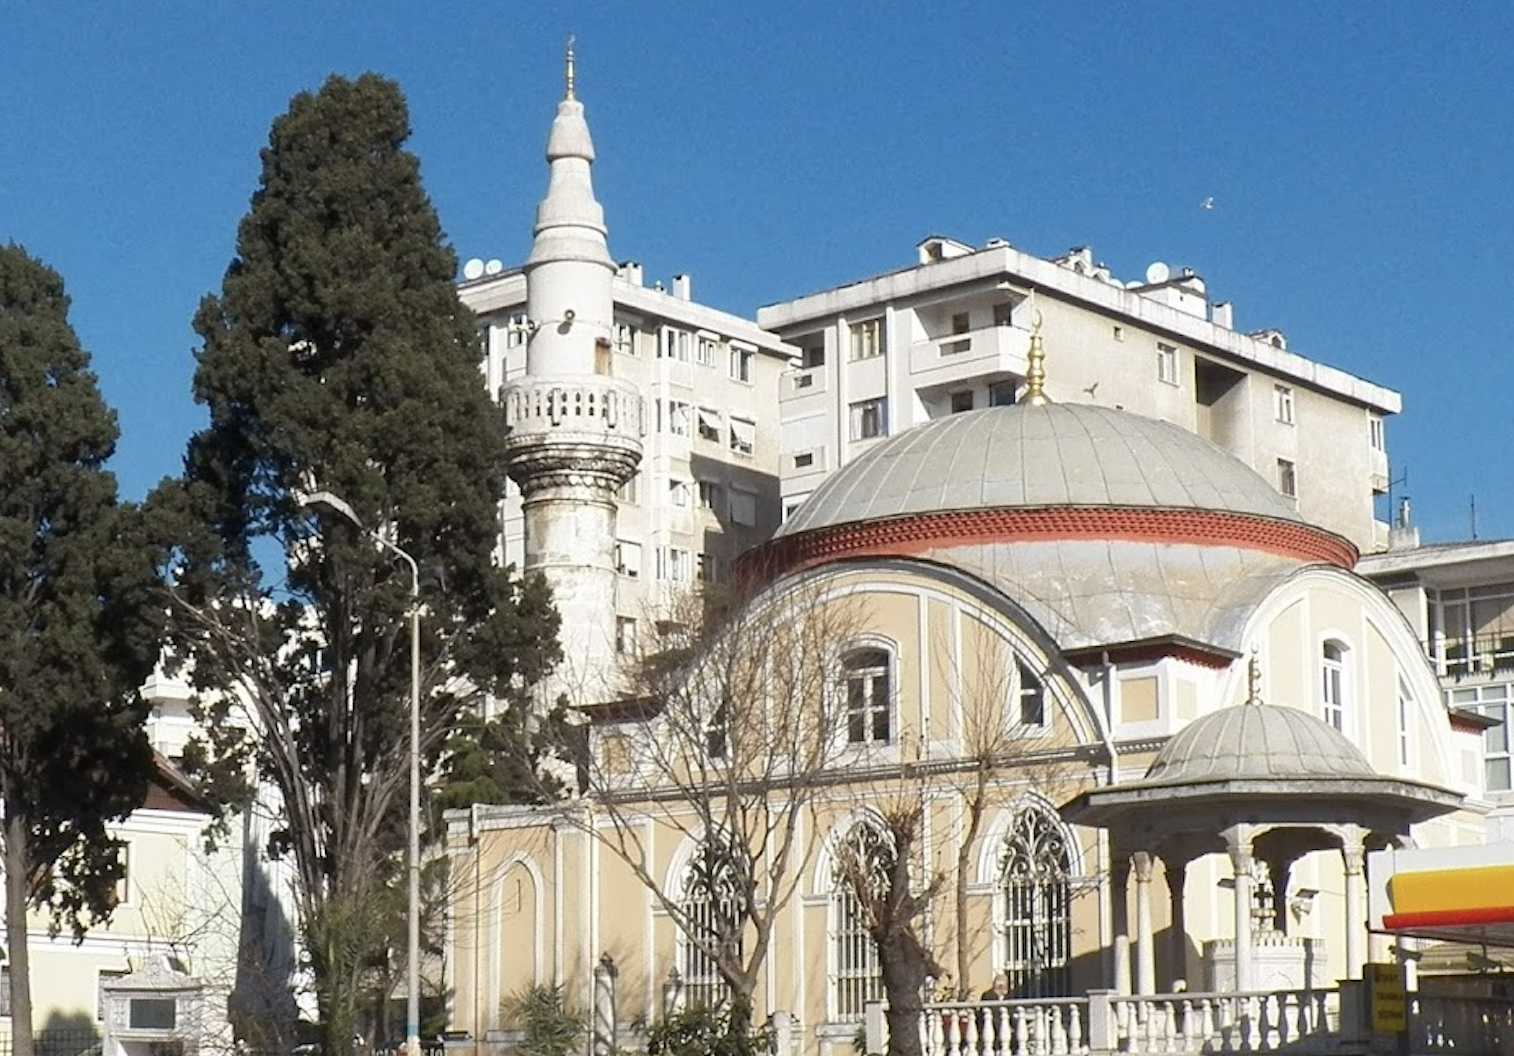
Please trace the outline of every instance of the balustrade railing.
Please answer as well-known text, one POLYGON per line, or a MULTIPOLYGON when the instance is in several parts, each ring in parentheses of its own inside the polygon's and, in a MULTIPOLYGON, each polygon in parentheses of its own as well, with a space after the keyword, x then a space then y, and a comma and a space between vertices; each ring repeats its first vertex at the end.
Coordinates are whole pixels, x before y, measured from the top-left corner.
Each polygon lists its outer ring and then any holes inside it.
POLYGON ((1080 1056, 1091 1051, 1086 1027, 1089 1013, 1088 998, 1010 1000, 998 1002, 953 1002, 928 1005, 921 1017, 922 1047, 929 1056, 1080 1056))
POLYGON ((1114 996, 1109 1001, 1118 1051, 1129 1053, 1193 1053, 1217 1050, 1232 1052, 1258 1052, 1294 1047, 1303 1039, 1329 1037, 1338 1033, 1338 1007, 1335 991, 1299 990, 1237 993, 1186 993, 1137 997, 1114 996))

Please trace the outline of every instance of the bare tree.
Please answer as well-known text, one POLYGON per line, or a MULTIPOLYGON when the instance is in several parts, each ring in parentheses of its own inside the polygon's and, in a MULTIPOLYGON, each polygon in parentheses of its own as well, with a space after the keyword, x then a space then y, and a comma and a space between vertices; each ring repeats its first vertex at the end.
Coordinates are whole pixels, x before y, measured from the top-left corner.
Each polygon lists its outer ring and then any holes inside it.
POLYGON ((775 925, 799 887, 810 851, 803 824, 823 790, 838 779, 838 764, 847 743, 848 706, 837 680, 838 657, 863 626, 857 600, 810 580, 784 586, 741 604, 720 605, 707 597, 689 599, 662 613, 660 639, 630 668, 627 698, 590 719, 589 749, 579 761, 582 794, 593 810, 574 816, 645 886, 682 932, 699 967, 712 973, 692 994, 708 1004, 728 1000, 733 1010, 732 1033, 744 1032, 775 925), (647 840, 648 821, 661 838, 672 835, 693 845, 681 886, 668 890, 647 840))

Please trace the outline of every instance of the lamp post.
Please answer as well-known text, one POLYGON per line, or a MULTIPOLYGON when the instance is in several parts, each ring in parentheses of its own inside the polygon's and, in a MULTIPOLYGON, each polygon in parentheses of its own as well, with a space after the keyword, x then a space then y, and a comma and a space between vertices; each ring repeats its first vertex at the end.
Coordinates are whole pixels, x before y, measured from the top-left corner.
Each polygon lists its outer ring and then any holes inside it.
POLYGON ((420 801, 420 581, 418 564, 411 554, 363 523, 349 502, 331 492, 322 490, 303 498, 301 505, 326 507, 345 518, 379 545, 404 561, 411 574, 409 627, 410 647, 410 709, 408 867, 407 1002, 405 1043, 407 1056, 420 1056, 419 1021, 420 801))

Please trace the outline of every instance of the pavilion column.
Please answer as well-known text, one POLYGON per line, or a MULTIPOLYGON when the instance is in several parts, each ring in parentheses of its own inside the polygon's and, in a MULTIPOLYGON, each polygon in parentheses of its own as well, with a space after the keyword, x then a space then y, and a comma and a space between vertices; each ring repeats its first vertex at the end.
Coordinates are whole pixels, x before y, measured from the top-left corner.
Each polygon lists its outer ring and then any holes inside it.
POLYGON ((1146 851, 1138 851, 1130 858, 1136 883, 1136 994, 1149 995, 1156 992, 1154 948, 1154 934, 1152 921, 1151 888, 1153 865, 1153 855, 1146 851))
POLYGON ((1238 827, 1227 832, 1226 837, 1234 877, 1234 932, 1235 988, 1239 993, 1252 989, 1253 934, 1252 917, 1252 873, 1253 847, 1249 833, 1238 827))
POLYGON ((1342 852, 1344 867, 1344 884, 1347 978, 1360 979, 1365 961, 1366 932, 1365 909, 1365 874, 1364 870, 1365 834, 1361 829, 1353 826, 1343 835, 1342 852))
POLYGON ((1163 863, 1170 904, 1169 918, 1171 922, 1169 944, 1170 965, 1170 980, 1166 992, 1177 992, 1179 982, 1186 988, 1187 962, 1187 942, 1185 909, 1186 859, 1163 857, 1163 863))
POLYGON ((1111 918, 1113 941, 1111 945, 1111 977, 1115 991, 1127 995, 1131 992, 1129 954, 1128 887, 1131 868, 1130 858, 1116 849, 1112 854, 1111 877, 1111 918))

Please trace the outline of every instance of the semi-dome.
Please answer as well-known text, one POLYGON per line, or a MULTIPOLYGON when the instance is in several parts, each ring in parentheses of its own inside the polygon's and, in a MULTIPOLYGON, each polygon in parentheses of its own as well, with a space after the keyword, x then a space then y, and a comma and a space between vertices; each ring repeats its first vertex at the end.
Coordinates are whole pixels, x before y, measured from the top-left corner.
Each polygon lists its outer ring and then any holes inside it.
POLYGON ((1251 703, 1223 708, 1193 721, 1170 739, 1149 768, 1142 783, 1172 785, 1221 781, 1373 778, 1377 776, 1361 750, 1341 732, 1319 718, 1298 708, 1251 703))
POLYGON ((886 440, 831 476, 777 533, 787 537, 816 529, 918 514, 962 510, 1062 507, 1110 507, 1218 511, 1296 522, 1301 521, 1292 504, 1255 471, 1213 443, 1174 424, 1110 408, 1076 404, 1018 405, 955 414, 907 430, 886 440))

